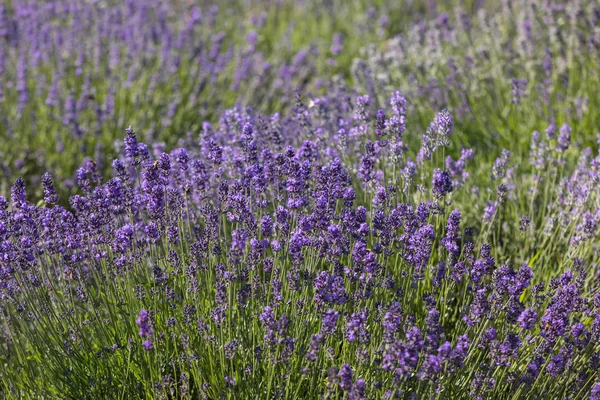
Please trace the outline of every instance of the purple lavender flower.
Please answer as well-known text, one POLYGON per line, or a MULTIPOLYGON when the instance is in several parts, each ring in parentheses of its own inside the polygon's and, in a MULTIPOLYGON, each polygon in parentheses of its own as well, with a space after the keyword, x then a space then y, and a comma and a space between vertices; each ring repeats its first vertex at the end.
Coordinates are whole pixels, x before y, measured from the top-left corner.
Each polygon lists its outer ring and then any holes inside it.
POLYGON ((313 301, 318 304, 324 303, 333 304, 342 304, 346 302, 346 294, 343 277, 331 275, 326 271, 322 271, 314 282, 314 287, 315 293, 313 301))
POLYGON ((473 158, 473 149, 462 149, 460 158, 456 161, 453 160, 452 157, 448 156, 445 161, 445 166, 448 171, 451 175, 453 179, 453 185, 457 188, 462 186, 467 180, 470 174, 466 170, 466 163, 473 158))
POLYGON ((336 324, 340 313, 330 308, 324 315, 322 319, 321 332, 326 335, 330 335, 334 333, 336 329, 336 324))
POLYGON ((342 51, 344 46, 343 43, 343 38, 342 34, 338 33, 335 33, 332 38, 332 43, 330 49, 331 53, 335 56, 339 55, 342 51))
POLYGON ((402 321, 403 314, 401 304, 395 301, 390 307, 389 311, 385 314, 383 319, 382 324, 385 330, 385 335, 392 336, 400 328, 402 321))
POLYGON ((375 132, 377 136, 384 136, 386 133, 386 116, 384 111, 382 110, 378 110, 376 117, 375 128, 375 132))
POLYGON ((11 189, 11 197, 12 203, 15 208, 22 208, 27 204, 26 195, 26 190, 24 178, 20 177, 15 180, 15 181, 11 189))
POLYGON ((554 124, 552 123, 548 125, 548 126, 545 130, 548 140, 553 140, 555 137, 556 132, 556 128, 554 124))
POLYGON ((437 134, 440 139, 439 140, 445 143, 448 142, 450 136, 453 132, 454 126, 452 115, 450 114, 448 110, 443 110, 438 113, 434 119, 433 123, 435 126, 435 130, 437 134))
POLYGON ((44 200, 47 204, 52 205, 56 204, 58 200, 58 196, 54 187, 50 173, 45 173, 42 177, 42 183, 44 190, 44 200))
POLYGON ((394 91, 391 95, 390 104, 392 107, 394 114, 400 117, 404 117, 406 114, 406 100, 399 91, 394 91))
POLYGON ((370 98, 367 94, 363 96, 359 96, 356 100, 356 105, 355 114, 357 119, 364 121, 369 121, 369 114, 370 98))
MULTIPOLYGON (((151 325, 148 311, 143 308, 140 312, 136 322, 140 329, 138 334, 142 337, 148 337, 152 336, 153 332, 151 325)), ((150 343, 150 349, 151 347, 151 341, 150 343)))
POLYGON ((564 370, 566 365, 565 360, 562 354, 559 354, 553 357, 552 357, 550 361, 546 367, 546 370, 549 375, 553 377, 556 377, 561 374, 564 370))
POLYGON ((348 397, 349 397, 349 400, 366 400, 366 385, 364 380, 362 379, 357 379, 355 383, 353 385, 348 397))
POLYGON ((461 214, 459 209, 455 209, 449 215, 446 227, 446 236, 442 240, 442 244, 447 250, 451 257, 455 259, 458 255, 459 251, 460 231, 460 226, 461 214))
POLYGON ((435 237, 435 233, 432 225, 426 225, 419 228, 415 233, 408 235, 407 242, 407 247, 404 256, 407 263, 415 268, 415 276, 417 279, 421 279, 424 270, 431 255, 431 246, 435 237))
POLYGON ((262 217, 261 221, 261 225, 262 233, 263 237, 269 237, 273 234, 273 230, 274 224, 273 220, 270 216, 266 215, 262 217))
POLYGON ((126 136, 124 140, 125 148, 125 153, 126 155, 134 165, 139 163, 138 157, 139 155, 139 148, 137 140, 136 135, 132 128, 128 127, 126 130, 126 136))
POLYGON ((153 345, 152 341, 148 340, 145 340, 142 345, 144 349, 144 350, 149 351, 153 349, 153 345))
POLYGON ((416 327, 412 327, 406 334, 406 341, 402 342, 398 340, 387 345, 385 349, 382 365, 383 369, 395 372, 396 375, 403 376, 411 372, 417 367, 419 360, 419 354, 423 347, 424 342, 420 330, 416 327))
POLYGON ((600 400, 600 382, 596 382, 591 389, 590 400, 600 400))
POLYGON ((559 135, 557 141, 557 145, 558 149, 564 152, 565 151, 569 148, 571 141, 571 129, 567 124, 563 124, 560 129, 559 131, 559 135))
POLYGON ((352 314, 348 320, 345 332, 346 339, 350 342, 354 342, 358 339, 361 344, 368 344, 370 339, 370 335, 366 328, 366 323, 368 315, 368 311, 366 309, 352 314))
POLYGON ((519 104, 521 98, 525 96, 525 92, 527 85, 527 79, 520 79, 512 78, 511 81, 511 97, 512 95, 511 102, 513 104, 519 104))
POLYGON ((470 345, 470 341, 468 335, 467 334, 459 336, 457 343, 451 353, 450 358, 454 364, 458 367, 462 367, 466 358, 467 357, 470 345))
POLYGON ((433 192, 436 198, 440 199, 444 197, 448 193, 452 192, 453 188, 451 177, 448 171, 439 169, 435 169, 433 173, 433 183, 432 181, 433 188, 433 192))
POLYGON ((340 388, 344 391, 350 391, 352 387, 352 370, 349 364, 343 364, 338 374, 338 376, 340 380, 340 388))
POLYGON ((520 325, 522 329, 529 330, 533 330, 534 327, 537 320, 538 315, 534 310, 530 309, 525 309, 518 318, 519 325, 520 325))
POLYGON ((498 180, 504 178, 506 174, 506 170, 510 159, 510 152, 506 149, 502 149, 502 155, 494 161, 492 169, 492 180, 498 180))

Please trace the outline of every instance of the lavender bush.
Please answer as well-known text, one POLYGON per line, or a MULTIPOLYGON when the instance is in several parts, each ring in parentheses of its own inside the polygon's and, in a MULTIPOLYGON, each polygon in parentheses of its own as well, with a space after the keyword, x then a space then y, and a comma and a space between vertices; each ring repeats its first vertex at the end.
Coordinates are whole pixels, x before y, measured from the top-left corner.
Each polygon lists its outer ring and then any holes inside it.
POLYGON ((181 140, 182 147, 168 151, 163 144, 145 145, 131 127, 126 131, 120 157, 112 163, 114 177, 103 183, 92 162, 77 172, 81 194, 70 198, 70 210, 58 205, 51 176, 43 176, 44 204, 34 206, 27 201, 25 181, 19 177, 11 188, 11 201, 1 201, 3 346, 1 351, 3 396, 200 398, 541 398, 597 398, 600 355, 600 296, 596 287, 598 158, 586 149, 577 163, 568 162, 577 149, 536 133, 531 162, 536 174, 524 174, 516 186, 509 151, 502 152, 490 173, 494 185, 489 190, 472 182, 468 171, 473 152, 465 149, 458 160, 442 157, 456 132, 453 116, 443 110, 433 120, 418 150, 404 145, 406 99, 395 91, 386 110, 372 111, 368 98, 337 90, 326 97, 305 99, 298 94, 291 114, 264 116, 239 107, 223 112, 217 127, 205 123, 199 136, 181 140), (471 204, 458 209, 453 203, 471 204))
POLYGON ((262 1, 228 1, 219 9, 172 1, 85 2, 71 0, 45 3, 13 1, 0 6, 0 128, 3 174, 0 204, 0 398, 319 399, 600 399, 600 310, 598 232, 600 220, 600 156, 597 149, 598 25, 600 10, 591 2, 558 3, 521 1, 468 5, 351 1, 274 2, 266 13, 262 1))

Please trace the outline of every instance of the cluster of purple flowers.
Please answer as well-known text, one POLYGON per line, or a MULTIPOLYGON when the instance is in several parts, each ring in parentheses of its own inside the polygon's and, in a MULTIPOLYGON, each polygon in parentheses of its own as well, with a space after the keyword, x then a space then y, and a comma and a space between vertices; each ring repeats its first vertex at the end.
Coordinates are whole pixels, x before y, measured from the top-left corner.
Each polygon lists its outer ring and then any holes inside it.
POLYGON ((380 1, 378 7, 334 7, 319 1, 276 2, 264 13, 250 3, 247 13, 165 0, 92 1, 68 0, 42 2, 14 0, 0 6, 0 171, 6 196, 0 200, 0 398, 320 398, 324 399, 419 398, 552 398, 600 400, 600 300, 597 244, 600 224, 600 159, 585 132, 595 127, 598 75, 600 7, 590 1, 504 0, 493 14, 477 0, 469 13, 457 6, 454 17, 437 11, 433 1, 427 5, 434 19, 417 19, 408 24, 390 23, 389 14, 412 5, 380 1), (302 12, 322 22, 336 11, 352 19, 335 26, 340 32, 311 44, 280 17, 302 12), (364 32, 377 38, 377 45, 364 48, 350 69, 349 60, 364 32), (334 71, 318 80, 316 71, 334 71), (115 144, 115 134, 131 123, 115 144))
MULTIPOLYGON (((471 396, 479 398, 518 394, 538 397, 559 390, 574 398, 590 395, 600 363, 600 300, 589 287, 588 266, 593 253, 584 246, 596 236, 598 221, 587 203, 555 195, 555 204, 571 204, 574 231, 565 243, 573 257, 550 282, 534 260, 524 260, 507 245, 483 242, 494 237, 473 235, 478 223, 477 210, 447 208, 455 195, 470 194, 466 162, 473 154, 465 149, 458 161, 445 160, 448 171, 423 158, 417 165, 406 152, 400 155, 392 145, 402 139, 406 100, 396 91, 391 96, 391 108, 371 116, 366 97, 351 98, 336 91, 327 97, 305 100, 298 95, 296 110, 288 116, 255 114, 249 109, 234 108, 223 113, 217 127, 205 122, 199 137, 181 140, 180 147, 168 152, 164 144, 145 145, 133 129, 127 128, 121 156, 113 162, 113 177, 102 183, 92 162, 84 163, 79 181, 81 194, 70 197, 70 209, 60 207, 50 174, 43 177, 44 205, 29 204, 23 178, 14 181, 10 201, 0 198, 0 295, 10 344, 0 349, 2 357, 17 355, 25 344, 39 352, 73 357, 71 362, 83 369, 82 360, 92 353, 99 372, 95 385, 88 384, 92 376, 81 373, 82 386, 73 385, 71 390, 108 390, 107 374, 122 382, 134 382, 159 396, 179 386, 212 398, 227 394, 272 397, 293 390, 359 398, 444 393, 449 397, 471 396), (124 361, 146 370, 149 383, 110 367, 124 361), (68 333, 64 340, 53 330, 41 329, 52 322, 68 333), (414 169, 410 177, 400 171, 414 169)), ((442 111, 430 126, 433 149, 443 145, 453 129, 452 116, 442 111)), ((510 243, 535 234, 536 219, 525 217, 514 221, 514 236, 505 239, 510 243)), ((574 175, 589 171, 582 180, 566 177, 561 185, 593 184, 596 161, 579 162, 574 175)), ((498 191, 497 225, 504 222, 501 208, 513 204, 503 183, 498 191)), ((497 180, 506 181, 507 151, 493 164, 497 180)), ((64 371, 46 368, 44 374, 53 383, 64 371)), ((15 356, 10 367, 16 370, 26 365, 15 356)))

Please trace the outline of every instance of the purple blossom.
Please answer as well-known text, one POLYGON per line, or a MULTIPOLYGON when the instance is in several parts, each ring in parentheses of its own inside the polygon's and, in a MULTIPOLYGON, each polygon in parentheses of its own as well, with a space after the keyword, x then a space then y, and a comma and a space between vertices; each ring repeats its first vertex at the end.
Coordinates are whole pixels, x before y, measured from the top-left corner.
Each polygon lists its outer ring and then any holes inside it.
POLYGON ((377 136, 384 136, 386 133, 386 116, 384 111, 382 110, 378 110, 376 117, 375 128, 375 132, 377 136))
POLYGON ((153 349, 153 345, 152 341, 148 340, 145 340, 142 345, 144 349, 144 350, 149 351, 153 349))
POLYGON ((350 342, 354 342, 358 339, 361 344, 368 344, 370 340, 370 335, 366 328, 366 324, 368 315, 368 311, 366 309, 359 312, 352 314, 348 319, 345 331, 345 335, 346 339, 350 342))
POLYGON ((510 158, 510 151, 503 148, 501 156, 494 161, 492 168, 492 180, 498 180, 504 178, 506 174, 506 172, 510 158))
POLYGON ((47 204, 51 205, 56 204, 58 200, 58 196, 54 187, 50 173, 45 173, 42 177, 42 183, 44 190, 44 200, 47 204))
POLYGON ((557 141, 557 145, 558 149, 564 152, 565 151, 569 148, 571 141, 571 129, 567 124, 563 124, 560 129, 557 141))
POLYGON ((139 163, 138 159, 139 153, 139 148, 136 135, 132 128, 128 127, 126 130, 126 135, 124 140, 125 148, 125 154, 130 160, 134 164, 139 163))
POLYGON ((444 111, 439 112, 434 119, 433 123, 435 124, 437 132, 439 136, 448 137, 453 133, 454 125, 452 115, 446 110, 442 110, 444 111))
POLYGON ((404 117, 406 113, 406 100, 399 91, 394 91, 391 95, 390 104, 392 107, 394 114, 400 117, 404 117))
POLYGON ((359 96, 356 100, 356 106, 355 113, 356 117, 358 120, 367 121, 369 120, 369 114, 370 98, 367 94, 363 96, 359 96))
POLYGON ((520 315, 517 320, 521 328, 527 330, 533 330, 534 327, 538 317, 538 315, 534 310, 530 309, 525 309, 520 315))
POLYGON ((314 282, 314 287, 315 293, 313 301, 318 304, 324 303, 333 304, 342 304, 346 302, 347 295, 345 290, 344 281, 342 277, 334 275, 330 275, 327 271, 322 271, 314 282))
POLYGON ((15 208, 23 208, 27 204, 25 182, 23 178, 19 176, 15 181, 11 189, 11 197, 12 203, 15 208))
POLYGON ((432 184, 433 188, 433 192, 436 198, 443 198, 448 193, 452 192, 453 188, 451 177, 448 171, 439 169, 435 169, 433 173, 433 180, 432 184))
POLYGON ((336 328, 337 321, 340 313, 332 309, 330 309, 323 315, 321 327, 321 332, 326 335, 331 335, 335 332, 336 328))
POLYGON ((596 382, 591 389, 590 400, 600 400, 600 382, 596 382))
POLYGON ((460 224, 461 214, 459 209, 455 209, 449 215, 446 227, 446 236, 442 240, 442 244, 446 249, 452 258, 458 257, 459 250, 460 232, 460 224))
POLYGON ((338 374, 338 376, 340 380, 340 388, 344 391, 350 391, 352 387, 352 370, 349 364, 343 364, 338 374))
MULTIPOLYGON (((149 337, 153 335, 153 331, 151 326, 149 312, 143 308, 140 312, 136 322, 140 329, 138 334, 142 337, 149 337)), ((151 341, 150 346, 151 348, 151 341)))

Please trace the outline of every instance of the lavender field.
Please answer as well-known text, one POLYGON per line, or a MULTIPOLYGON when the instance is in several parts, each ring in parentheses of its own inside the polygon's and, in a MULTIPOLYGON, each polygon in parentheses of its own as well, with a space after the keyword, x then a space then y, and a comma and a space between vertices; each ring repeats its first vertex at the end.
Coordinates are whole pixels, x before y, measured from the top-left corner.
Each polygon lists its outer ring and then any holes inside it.
POLYGON ((125 0, 5 0, 0 6, 0 399, 523 399, 600 399, 600 4, 593 0, 394 1, 390 0, 125 0))

